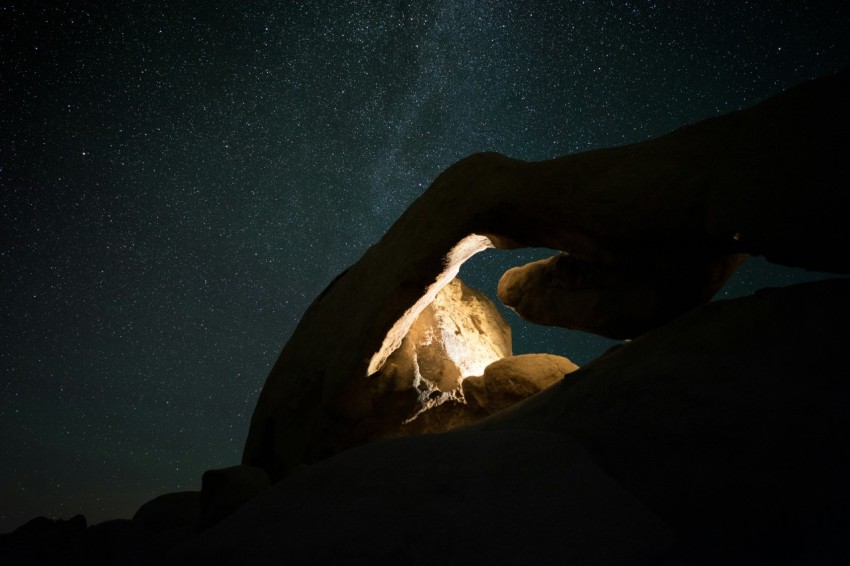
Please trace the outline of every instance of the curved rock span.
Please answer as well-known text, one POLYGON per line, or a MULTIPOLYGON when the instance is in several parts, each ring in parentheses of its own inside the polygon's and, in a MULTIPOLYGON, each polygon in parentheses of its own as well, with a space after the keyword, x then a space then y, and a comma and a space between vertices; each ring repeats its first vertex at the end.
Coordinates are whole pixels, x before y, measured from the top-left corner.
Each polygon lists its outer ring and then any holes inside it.
POLYGON ((200 492, 167 493, 143 505, 132 520, 113 520, 90 527, 81 515, 64 522, 39 517, 0 539, 0 557, 24 563, 361 563, 724 564, 844 564, 849 553, 850 383, 841 372, 850 335, 850 279, 815 282, 702 305, 746 254, 763 254, 772 261, 827 271, 850 273, 850 228, 843 203, 850 171, 850 73, 805 84, 748 110, 681 129, 655 141, 536 163, 524 163, 493 154, 473 156, 448 169, 373 248, 316 299, 283 351, 266 383, 254 415, 242 465, 206 472, 200 492), (499 283, 499 297, 531 320, 633 339, 578 370, 569 360, 545 354, 512 356, 510 329, 487 298, 455 278, 460 264, 482 248, 545 245, 562 251, 551 258, 508 270, 499 283))
POLYGON ((527 319, 622 338, 640 335, 707 301, 747 254, 759 254, 774 262, 824 271, 850 273, 850 257, 838 251, 850 244, 850 233, 842 200, 850 173, 850 124, 848 72, 798 86, 749 109, 684 127, 660 138, 627 146, 528 163, 493 154, 478 154, 463 160, 446 170, 359 261, 335 280, 311 305, 271 371, 253 416, 242 462, 264 468, 277 480, 300 464, 314 462, 367 439, 361 425, 374 417, 374 405, 367 402, 375 381, 424 310, 457 273, 462 262, 484 248, 549 247, 563 252, 550 259, 508 271, 499 283, 499 296, 527 319))

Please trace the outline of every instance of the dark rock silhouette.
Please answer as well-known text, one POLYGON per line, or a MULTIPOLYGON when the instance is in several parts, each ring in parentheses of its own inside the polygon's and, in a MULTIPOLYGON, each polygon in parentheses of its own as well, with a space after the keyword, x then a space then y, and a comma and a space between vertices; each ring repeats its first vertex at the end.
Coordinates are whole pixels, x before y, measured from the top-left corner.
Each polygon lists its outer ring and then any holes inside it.
POLYGON ((615 336, 635 336, 662 324, 707 300, 745 253, 764 255, 770 261, 812 269, 850 273, 848 255, 835 251, 846 248, 850 235, 842 199, 849 176, 850 81, 846 72, 798 86, 749 109, 688 126, 660 138, 628 146, 568 156, 544 162, 526 163, 495 154, 472 155, 447 169, 362 258, 329 286, 307 311, 271 371, 253 416, 242 462, 265 468, 276 481, 301 464, 319 461, 351 445, 351 432, 370 410, 352 402, 351 389, 381 369, 415 319, 469 256, 487 247, 545 246, 568 252, 570 260, 554 259, 555 269, 525 266, 520 277, 509 273, 501 284, 503 295, 524 314, 539 319, 541 301, 555 301, 550 322, 615 336))
POLYGON ((396 439, 349 450, 287 478, 178 551, 176 556, 217 563, 236 563, 224 557, 260 563, 276 558, 300 562, 409 563, 683 564, 838 564, 849 549, 850 471, 850 383, 841 372, 849 333, 850 281, 845 278, 759 292, 753 296, 707 304, 593 362, 535 396, 476 425, 441 435, 396 439))
POLYGON ((163 494, 142 505, 133 516, 133 520, 153 532, 171 531, 196 527, 201 517, 200 492, 194 491, 185 491, 163 494))
POLYGON ((493 154, 474 155, 449 168, 364 257, 336 280, 312 304, 272 370, 254 414, 242 466, 207 473, 202 494, 168 494, 143 505, 133 521, 118 520, 87 527, 82 517, 65 522, 39 518, 0 539, 0 559, 28 563, 345 563, 762 564, 841 564, 850 552, 850 410, 850 382, 842 374, 850 332, 850 278, 758 291, 754 296, 703 304, 746 254, 760 254, 777 263, 850 274, 850 230, 842 200, 850 177, 850 72, 801 85, 748 110, 688 126, 653 141, 529 164, 493 154), (445 346, 428 349, 423 338, 438 327, 432 303, 446 289, 454 304, 474 304, 459 327, 489 309, 454 279, 460 263, 484 247, 548 246, 568 253, 508 271, 500 283, 500 297, 530 319, 632 339, 579 370, 554 356, 507 356, 461 382, 443 358, 445 346), (451 396, 412 419, 411 369, 420 354, 436 356, 430 394, 451 396), (394 422, 401 438, 373 441, 391 435, 394 422))
POLYGON ((510 269, 503 274, 498 285, 498 296, 506 305, 511 307, 526 320, 539 324, 564 327, 591 332, 615 339, 633 337, 661 321, 670 320, 692 306, 709 300, 747 256, 743 254, 733 254, 705 264, 684 262, 678 269, 659 269, 651 263, 646 265, 636 261, 611 264, 587 262, 562 253, 551 257, 510 269))
POLYGON ((234 512, 244 503, 270 487, 270 479, 264 470, 250 466, 241 465, 227 468, 207 471, 202 475, 202 487, 199 499, 199 509, 205 524, 212 524, 234 512))
POLYGON ((67 520, 59 519, 50 519, 43 516, 37 517, 20 526, 10 534, 0 534, 0 558, 11 563, 17 562, 26 563, 48 562, 57 561, 67 555, 69 548, 74 541, 79 539, 88 527, 86 518, 82 515, 76 515, 67 520))

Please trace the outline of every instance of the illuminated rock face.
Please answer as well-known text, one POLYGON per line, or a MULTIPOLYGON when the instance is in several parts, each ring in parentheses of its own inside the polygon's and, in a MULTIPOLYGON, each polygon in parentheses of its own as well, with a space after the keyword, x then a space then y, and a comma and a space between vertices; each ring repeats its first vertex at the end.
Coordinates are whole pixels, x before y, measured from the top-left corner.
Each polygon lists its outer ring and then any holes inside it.
MULTIPOLYGON (((445 286, 456 277, 462 264, 473 255, 493 246, 489 238, 485 236, 474 234, 470 234, 457 243, 446 255, 443 264, 443 269, 427 287, 419 298, 396 320, 383 339, 380 347, 370 359, 367 374, 371 375, 380 370, 389 357, 400 345, 404 337, 408 334, 412 324, 424 309, 438 299, 446 306, 450 300, 446 294, 441 293, 445 286)), ((459 350, 457 357, 464 357, 459 350)), ((439 307, 445 312, 445 307, 439 307)), ((489 305, 489 300, 485 299, 489 305)))
POLYGON ((413 321, 399 346, 386 359, 381 369, 364 380, 357 381, 358 389, 349 391, 349 399, 359 407, 369 408, 346 438, 346 444, 358 444, 378 438, 426 432, 440 432, 469 423, 485 414, 467 409, 461 385, 466 377, 483 374, 488 365, 512 354, 511 330, 493 303, 482 293, 465 285, 460 279, 455 278, 439 291, 431 303, 426 306, 413 321))
POLYGON ((525 354, 496 361, 487 367, 481 376, 471 377, 463 381, 463 393, 468 403, 475 404, 488 414, 494 413, 509 407, 560 381, 565 375, 577 370, 578 366, 568 359, 560 356, 545 354, 525 354))

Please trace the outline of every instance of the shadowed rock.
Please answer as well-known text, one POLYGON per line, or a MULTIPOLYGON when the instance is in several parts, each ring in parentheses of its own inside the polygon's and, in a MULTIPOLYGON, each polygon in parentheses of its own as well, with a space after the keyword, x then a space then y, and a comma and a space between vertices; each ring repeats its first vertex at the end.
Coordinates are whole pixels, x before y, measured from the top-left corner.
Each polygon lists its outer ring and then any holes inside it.
POLYGON ((76 515, 67 520, 61 519, 52 519, 42 516, 34 518, 16 529, 12 533, 0 534, 0 559, 10 563, 33 564, 57 562, 66 556, 75 540, 80 538, 85 532, 88 527, 86 518, 82 515, 76 515))
MULTIPOLYGON (((650 142, 529 165, 495 155, 474 156, 448 169, 375 247, 338 279, 311 306, 272 371, 255 412, 244 457, 282 480, 266 490, 265 472, 245 466, 212 474, 225 488, 204 490, 237 511, 186 543, 186 532, 154 533, 140 521, 115 520, 86 529, 81 517, 66 524, 42 518, 0 539, 0 556, 8 560, 117 563, 268 563, 404 563, 747 564, 841 564, 850 552, 850 452, 850 383, 842 374, 850 332, 850 280, 834 280, 758 292, 750 297, 688 308, 706 298, 744 253, 764 254, 771 260, 820 270, 850 272, 850 233, 841 199, 848 179, 848 77, 847 73, 801 86, 752 109, 685 128, 650 142), (499 361, 459 384, 469 402, 459 410, 453 398, 400 425, 410 433, 444 430, 491 410, 498 411, 472 426, 442 434, 388 440, 346 450, 359 423, 385 406, 386 397, 369 402, 369 387, 402 379, 433 323, 433 303, 459 286, 451 281, 464 259, 487 246, 546 245, 569 253, 508 272, 499 292, 528 317, 550 317, 551 323, 640 336, 558 381, 568 362, 520 356, 499 361), (549 380, 558 382, 503 410, 518 393, 547 386, 549 380), (575 298, 586 290, 592 309, 575 298)), ((460 382, 438 359, 432 389, 442 395, 460 382)))
POLYGON ((662 266, 643 265, 638 257, 632 262, 610 264, 586 262, 563 253, 551 257, 510 269, 500 278, 497 291, 500 299, 525 319, 538 324, 563 327, 590 332, 616 339, 631 338, 662 321, 670 320, 698 304, 708 301, 723 285, 728 278, 746 258, 746 254, 735 254, 704 263, 666 264, 662 266))
POLYGON ((458 391, 441 403, 396 426, 396 433, 388 436, 404 436, 439 433, 469 425, 494 413, 510 407, 550 386, 578 367, 566 358, 548 354, 527 354, 504 357, 486 366, 482 375, 466 377, 458 391))
MULTIPOLYGON (((703 301, 735 261, 734 254, 761 254, 775 262, 825 271, 850 272, 848 255, 834 252, 850 244, 850 230, 841 201, 850 171, 848 148, 850 81, 845 73, 799 86, 750 109, 682 128, 655 140, 530 164, 495 154, 474 155, 448 168, 365 255, 322 293, 305 314, 270 373, 253 416, 243 462, 265 468, 276 480, 301 463, 318 461, 346 447, 349 432, 363 416, 347 395, 356 380, 363 380, 378 371, 401 342, 411 324, 468 257, 487 247, 544 246, 568 252, 573 260, 615 271, 626 265, 628 286, 665 298, 665 308, 630 311, 625 334, 636 335, 703 301)), ((599 325, 580 308, 558 308, 558 324, 588 328, 599 325), (570 323, 571 311, 578 314, 576 324, 570 323)), ((617 328, 616 310, 603 303, 630 295, 627 288, 613 293, 597 292, 594 309, 617 328)), ((635 292, 633 301, 643 298, 646 292, 635 292)))
POLYGON ((206 471, 202 477, 202 487, 199 499, 200 511, 206 524, 212 524, 231 514, 243 504, 261 492, 269 488, 270 482, 268 475, 264 470, 253 466, 240 465, 227 468, 206 471))
POLYGON ((189 529, 197 527, 201 518, 200 499, 200 493, 195 490, 163 494, 143 504, 134 515, 132 520, 140 524, 152 532, 156 533, 184 529, 189 529))
POLYGON ((350 450, 294 474, 179 551, 178 556, 204 563, 266 562, 272 560, 324 563, 445 563, 648 564, 838 564, 846 561, 850 470, 850 383, 837 369, 844 364, 850 314, 850 280, 834 280, 758 292, 754 296, 707 304, 595 361, 528 400, 471 427, 441 435, 392 440, 350 450))

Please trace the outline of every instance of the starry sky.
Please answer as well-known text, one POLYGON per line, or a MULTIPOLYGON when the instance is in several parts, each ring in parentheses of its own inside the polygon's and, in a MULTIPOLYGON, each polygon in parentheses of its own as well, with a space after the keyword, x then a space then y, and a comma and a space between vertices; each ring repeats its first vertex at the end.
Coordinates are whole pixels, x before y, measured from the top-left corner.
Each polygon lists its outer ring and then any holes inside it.
MULTIPOLYGON (((91 523, 131 515, 145 501, 164 492, 199 488, 203 470, 238 464, 254 403, 272 364, 307 306, 335 275, 359 258, 446 166, 475 151, 497 151, 529 161, 644 140, 698 120, 746 107, 799 82, 840 70, 850 63, 850 9, 835 1, 720 2, 467 0, 184 2, 107 1, 51 2, 0 0, 0 509, 0 533, 40 514, 64 518, 83 512, 91 523)), ((583 365, 613 342, 563 330, 532 327, 505 313, 514 328, 515 352, 557 352, 583 365)), ((547 250, 481 253, 465 265, 460 277, 493 296, 498 275, 507 267, 549 255, 547 250)), ((723 297, 819 277, 752 259, 719 294, 723 297)))

